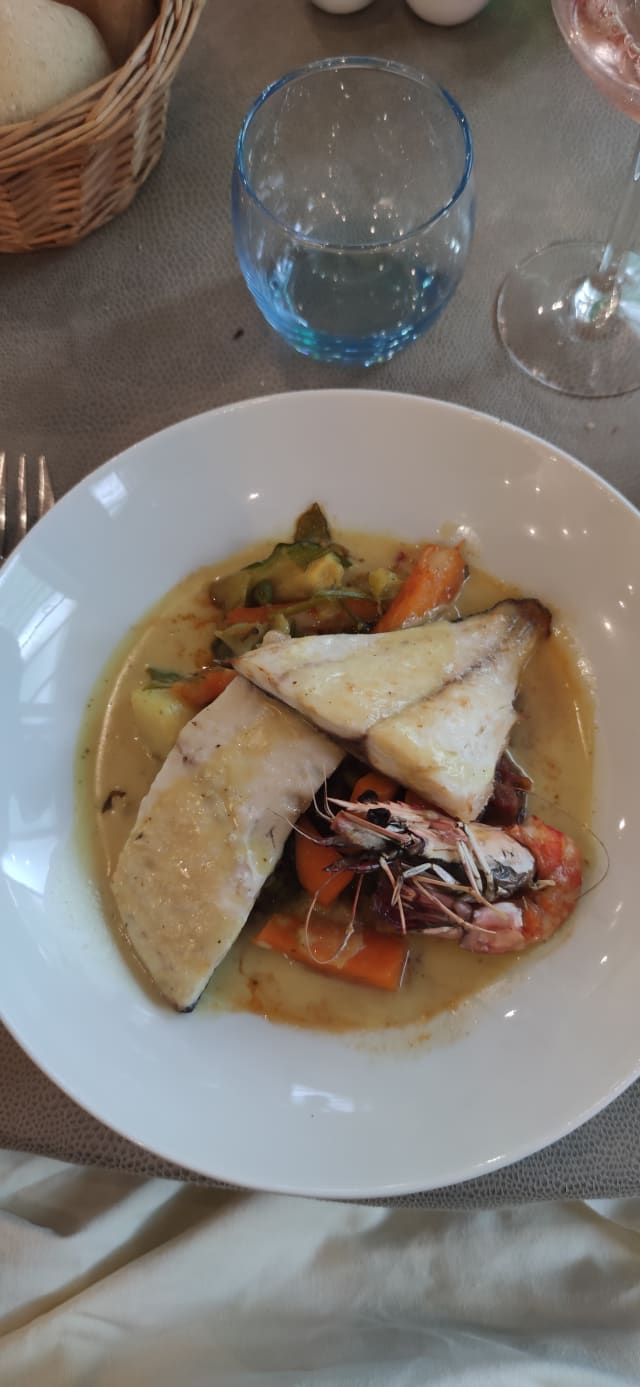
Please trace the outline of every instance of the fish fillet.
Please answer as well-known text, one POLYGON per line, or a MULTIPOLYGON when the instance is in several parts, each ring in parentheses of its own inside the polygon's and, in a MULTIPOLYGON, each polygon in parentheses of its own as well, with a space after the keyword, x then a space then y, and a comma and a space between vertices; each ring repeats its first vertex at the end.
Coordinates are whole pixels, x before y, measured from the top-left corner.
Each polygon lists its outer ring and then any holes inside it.
POLYGON ((513 704, 522 671, 538 640, 550 632, 550 614, 535 600, 508 600, 481 614, 454 622, 440 621, 386 634, 311 637, 268 644, 234 662, 243 675, 276 695, 323 731, 353 747, 371 764, 421 794, 454 816, 471 820, 481 813, 490 795, 497 761, 506 745, 516 717, 513 704))
POLYGON ((365 756, 378 769, 390 775, 455 817, 469 822, 478 818, 491 795, 497 762, 507 744, 516 716, 513 703, 523 662, 527 656, 521 649, 527 638, 516 639, 508 642, 493 655, 458 681, 449 683, 432 697, 420 701, 393 717, 380 721, 369 733, 365 742, 365 756))
POLYGON ((503 603, 488 612, 456 622, 441 620, 388 633, 365 635, 344 634, 287 639, 269 639, 260 648, 235 660, 235 668, 251 681, 289 704, 329 735, 355 742, 382 718, 389 717, 422 698, 428 697, 490 656, 508 637, 514 624, 513 603, 503 603))
POLYGON ((294 713, 239 678, 185 727, 142 803, 134 827, 122 851, 111 884, 129 942, 162 994, 179 1010, 190 1010, 245 924, 258 893, 279 860, 291 826, 341 760, 343 752, 294 713))

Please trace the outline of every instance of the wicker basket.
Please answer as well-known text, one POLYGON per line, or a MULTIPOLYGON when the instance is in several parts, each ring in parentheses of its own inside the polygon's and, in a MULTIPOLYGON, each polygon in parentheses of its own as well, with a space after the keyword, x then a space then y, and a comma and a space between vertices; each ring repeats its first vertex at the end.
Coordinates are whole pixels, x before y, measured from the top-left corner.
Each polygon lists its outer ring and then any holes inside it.
POLYGON ((0 252, 18 252, 73 244, 126 209, 160 158, 163 146, 171 83, 207 0, 158 0, 158 19, 123 66, 103 80, 33 120, 0 127, 0 252))

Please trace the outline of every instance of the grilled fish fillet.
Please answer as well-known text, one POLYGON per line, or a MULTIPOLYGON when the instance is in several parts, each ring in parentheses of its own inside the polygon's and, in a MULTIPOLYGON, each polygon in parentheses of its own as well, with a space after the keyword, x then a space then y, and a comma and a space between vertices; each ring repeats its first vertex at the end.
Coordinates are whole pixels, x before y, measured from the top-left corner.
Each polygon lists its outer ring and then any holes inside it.
POLYGON ((235 661, 238 672, 289 704, 321 730, 355 748, 370 763, 426 797, 451 814, 471 821, 481 813, 490 795, 496 764, 506 745, 516 716, 513 703, 522 671, 538 640, 550 632, 550 613, 536 600, 508 600, 481 614, 455 622, 439 621, 386 634, 321 636, 268 643, 235 661))
POLYGON ((293 712, 270 699, 240 678, 185 727, 142 803, 133 830, 122 851, 111 884, 128 940, 162 994, 180 1011, 192 1009, 215 970, 243 928, 258 893, 279 860, 291 826, 341 759, 342 752, 293 712))
POLYGON ((293 640, 268 638, 264 645, 235 661, 235 668, 250 680, 287 703, 329 734, 352 741, 360 739, 374 724, 437 690, 486 658, 509 631, 510 615, 498 611, 458 622, 440 621, 383 634, 310 636, 293 640))
POLYGON ((377 723, 365 739, 365 756, 375 766, 416 791, 454 817, 469 822, 478 818, 491 795, 497 762, 507 744, 516 716, 513 703, 523 663, 531 652, 536 638, 532 628, 524 625, 486 660, 457 681, 449 682, 432 697, 421 700, 394 716, 377 723))

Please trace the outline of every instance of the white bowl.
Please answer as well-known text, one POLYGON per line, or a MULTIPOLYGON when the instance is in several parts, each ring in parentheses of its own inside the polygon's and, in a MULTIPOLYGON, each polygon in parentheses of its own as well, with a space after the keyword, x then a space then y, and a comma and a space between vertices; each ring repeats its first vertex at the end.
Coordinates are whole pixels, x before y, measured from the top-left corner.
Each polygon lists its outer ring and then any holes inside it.
POLYGON ((28 1053, 71 1096, 114 1129, 173 1162, 236 1184, 332 1197, 388 1196, 435 1187, 489 1172, 564 1135, 619 1093, 640 1072, 640 961, 633 843, 637 841, 640 759, 637 717, 640 532, 638 513, 594 475, 545 443, 486 417, 442 403, 375 392, 326 391, 263 399, 195 418, 137 446, 93 474, 55 507, 6 564, 0 578, 0 716, 4 793, 0 807, 1 1016, 28 1053), (430 1044, 407 1047, 397 1036, 371 1043, 268 1024, 257 1016, 203 1011, 180 1017, 146 996, 103 920, 74 832, 74 755, 85 704, 105 660, 130 625, 185 573, 257 538, 280 532, 315 497, 344 525, 421 538, 447 523, 460 525, 487 567, 563 611, 596 678, 599 710, 595 827, 609 850, 607 879, 580 903, 574 930, 550 953, 527 955, 521 967, 470 1002, 453 1028, 435 1026, 430 1044))

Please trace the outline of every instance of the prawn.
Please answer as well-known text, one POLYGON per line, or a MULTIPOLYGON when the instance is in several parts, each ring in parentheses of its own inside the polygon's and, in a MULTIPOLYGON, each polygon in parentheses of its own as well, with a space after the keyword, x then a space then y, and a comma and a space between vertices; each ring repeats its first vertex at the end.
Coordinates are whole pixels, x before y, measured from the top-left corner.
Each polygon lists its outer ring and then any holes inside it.
POLYGON ((452 940, 468 951, 494 954, 519 951, 551 937, 571 914, 578 900, 582 883, 581 852, 573 839, 534 816, 504 829, 477 822, 463 823, 428 807, 419 808, 402 802, 355 802, 327 800, 330 836, 326 841, 339 848, 341 856, 335 870, 349 869, 357 873, 380 873, 374 900, 379 914, 403 930, 418 930, 430 936, 452 940))

